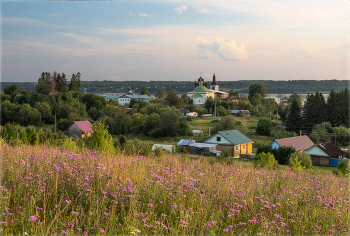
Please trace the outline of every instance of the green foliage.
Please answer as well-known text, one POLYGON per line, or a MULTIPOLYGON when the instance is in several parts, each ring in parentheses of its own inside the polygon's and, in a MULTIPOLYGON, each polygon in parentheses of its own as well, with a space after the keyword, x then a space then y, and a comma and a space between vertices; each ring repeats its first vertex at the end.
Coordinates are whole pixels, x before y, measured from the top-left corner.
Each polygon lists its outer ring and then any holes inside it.
POLYGON ((9 122, 14 122, 16 119, 17 106, 9 101, 7 100, 3 102, 1 102, 1 124, 3 125, 9 122))
POLYGON ((41 115, 39 111, 35 108, 33 108, 28 104, 24 104, 19 107, 19 110, 17 114, 17 121, 20 125, 24 126, 33 125, 39 125, 41 121, 41 115))
POLYGON ((309 131, 312 129, 315 124, 320 124, 325 121, 326 121, 326 103, 322 93, 316 92, 314 96, 314 94, 308 94, 305 102, 303 112, 304 110, 304 118, 303 120, 305 129, 309 131))
POLYGON ((286 125, 286 130, 289 131, 300 132, 298 131, 302 129, 301 108, 296 100, 293 100, 288 114, 286 125))
POLYGON ((277 167, 277 163, 278 163, 275 159, 273 154, 269 153, 265 153, 264 152, 257 154, 253 159, 253 163, 254 167, 265 167, 268 169, 278 168, 277 167))
POLYGON ((179 135, 184 136, 192 136, 193 134, 193 133, 188 124, 187 123, 186 119, 185 118, 181 118, 179 121, 178 128, 179 126, 179 135))
POLYGON ((92 135, 89 137, 86 136, 84 139, 84 142, 87 147, 92 150, 93 149, 106 152, 112 151, 111 152, 115 151, 113 144, 111 135, 108 132, 108 127, 101 121, 96 121, 93 125, 92 129, 93 131, 92 135))
POLYGON ((226 150, 222 152, 221 153, 218 158, 219 159, 223 159, 231 157, 231 152, 227 150, 226 150))
POLYGON ((159 158, 163 157, 164 153, 163 152, 163 148, 161 147, 156 147, 153 151, 155 156, 159 158))
POLYGON ((231 89, 229 92, 229 96, 238 96, 239 94, 237 90, 235 90, 231 89))
POLYGON ((292 153, 290 156, 288 165, 293 168, 293 165, 300 165, 300 166, 305 168, 306 169, 310 169, 312 166, 312 161, 311 157, 308 153, 302 152, 295 152, 297 153, 292 153), (301 164, 296 164, 299 163, 301 164))
POLYGON ((327 142, 331 141, 331 137, 333 132, 333 129, 330 123, 328 122, 323 122, 325 123, 313 125, 314 126, 310 135, 309 138, 316 144, 327 142))
POLYGON ((268 118, 264 117, 260 117, 258 123, 257 122, 256 132, 259 136, 260 135, 270 136, 272 127, 272 121, 268 118))
POLYGON ((265 97, 267 93, 266 90, 266 89, 263 84, 258 83, 254 83, 249 86, 249 94, 248 98, 250 102, 254 105, 257 105, 261 103, 261 99, 265 97))
POLYGON ((349 176, 350 174, 350 164, 349 159, 342 159, 338 164, 336 171, 334 171, 335 174, 341 176, 349 176))
POLYGON ((181 106, 181 100, 178 96, 175 89, 174 89, 170 91, 167 96, 166 99, 169 103, 172 106, 176 106, 174 107, 180 108, 181 106))
POLYGON ((160 122, 160 118, 159 114, 155 113, 153 113, 146 117, 143 123, 143 131, 145 135, 150 135, 150 131, 151 133, 154 129, 158 128, 158 126, 160 122))
POLYGON ((265 144, 265 146, 262 142, 261 144, 257 146, 257 150, 256 153, 257 155, 261 153, 272 153, 279 164, 283 165, 287 165, 291 154, 295 152, 295 150, 293 147, 289 147, 281 146, 277 149, 273 149, 272 146, 265 144))
POLYGON ((338 145, 347 146, 349 145, 349 129, 343 126, 339 127, 337 127, 333 129, 334 131, 332 132, 336 133, 336 142, 334 142, 338 145))
POLYGON ((301 161, 298 158, 298 156, 293 156, 295 157, 291 157, 289 161, 289 164, 294 172, 297 173, 301 172, 303 168, 302 167, 301 161))
POLYGON ((223 106, 219 106, 218 109, 218 114, 221 116, 226 116, 227 114, 226 110, 223 106))
POLYGON ((166 91, 163 89, 157 89, 156 94, 156 98, 160 99, 164 99, 166 96, 166 91))
POLYGON ((4 90, 4 94, 12 96, 15 96, 18 92, 19 94, 19 90, 20 90, 18 85, 16 84, 12 84, 14 85, 7 86, 4 90))
POLYGON ((72 75, 70 84, 68 84, 68 87, 69 91, 80 91, 81 81, 80 82, 80 77, 81 75, 79 71, 75 76, 74 72, 72 75))
POLYGON ((33 126, 28 126, 25 131, 26 131, 28 142, 32 145, 37 145, 39 142, 39 138, 35 129, 33 126))
POLYGON ((195 120, 196 119, 192 116, 187 116, 186 119, 187 121, 191 121, 190 122, 195 120))
POLYGON ((150 92, 148 88, 146 88, 142 90, 140 94, 140 95, 144 95, 151 96, 150 92))

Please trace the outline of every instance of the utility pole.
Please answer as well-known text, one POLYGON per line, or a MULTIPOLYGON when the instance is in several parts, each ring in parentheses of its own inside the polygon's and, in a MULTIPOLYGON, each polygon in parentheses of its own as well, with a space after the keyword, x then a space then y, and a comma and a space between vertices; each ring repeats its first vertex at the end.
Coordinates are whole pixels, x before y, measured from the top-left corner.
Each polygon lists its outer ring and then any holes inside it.
POLYGON ((335 146, 336 144, 336 126, 335 128, 335 146))
POLYGON ((270 112, 270 121, 271 119, 271 110, 270 112))

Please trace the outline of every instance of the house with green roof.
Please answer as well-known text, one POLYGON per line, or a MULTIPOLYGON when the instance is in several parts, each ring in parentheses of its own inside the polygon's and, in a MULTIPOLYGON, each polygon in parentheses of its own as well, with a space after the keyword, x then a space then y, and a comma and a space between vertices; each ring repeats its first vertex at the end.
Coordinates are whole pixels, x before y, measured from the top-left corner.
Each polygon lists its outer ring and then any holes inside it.
POLYGON ((241 157, 245 155, 251 155, 252 153, 252 147, 253 141, 251 140, 243 134, 238 130, 228 130, 224 131, 220 131, 214 134, 202 142, 204 143, 217 144, 217 145, 216 149, 220 151, 227 151, 227 150, 235 157, 241 157))
POLYGON ((194 88, 196 89, 192 90, 194 91, 188 92, 188 97, 193 100, 193 104, 196 105, 201 104, 205 104, 206 101, 208 97, 210 97, 214 98, 214 92, 209 90, 204 86, 202 85, 200 85, 194 88))

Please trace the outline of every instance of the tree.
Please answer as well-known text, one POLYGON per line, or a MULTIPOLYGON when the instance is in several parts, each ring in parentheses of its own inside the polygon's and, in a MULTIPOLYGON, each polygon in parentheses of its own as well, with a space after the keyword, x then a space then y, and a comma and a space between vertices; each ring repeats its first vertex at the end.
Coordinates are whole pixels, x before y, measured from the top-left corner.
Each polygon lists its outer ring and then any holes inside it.
POLYGON ((301 113, 301 109, 299 106, 298 102, 295 100, 293 100, 288 114, 286 126, 286 130, 291 131, 298 132, 302 129, 302 125, 301 121, 302 121, 301 113))
POLYGON ((13 96, 14 96, 20 92, 20 90, 17 84, 12 84, 14 85, 7 86, 4 90, 4 94, 9 95, 12 97, 13 96))
POLYGON ((66 76, 63 72, 62 75, 62 77, 59 73, 57 76, 57 82, 56 87, 58 92, 62 93, 66 93, 67 91, 67 83, 66 76))
POLYGON ((3 125, 9 122, 14 122, 16 119, 16 112, 17 106, 9 101, 7 100, 1 103, 1 125, 3 125))
POLYGON ((193 133, 188 124, 185 118, 181 118, 179 121, 179 125, 178 130, 179 130, 179 134, 183 136, 188 136, 193 135, 193 133))
POLYGON ((151 96, 150 92, 148 88, 146 88, 142 90, 140 94, 140 95, 144 95, 151 96))
POLYGON ((326 112, 325 114, 326 109, 326 105, 325 100, 322 94, 317 92, 314 94, 308 94, 307 97, 306 101, 304 105, 304 111, 305 115, 304 120, 304 126, 306 130, 312 130, 313 125, 318 124, 320 124, 326 120, 326 112))
POLYGON ((160 118, 159 114, 155 113, 153 113, 146 117, 143 123, 143 131, 145 135, 150 135, 150 132, 157 128, 160 122, 160 118))
POLYGON ((270 136, 272 127, 272 121, 268 118, 264 117, 260 117, 258 123, 257 122, 256 132, 259 136, 260 135, 270 136))
POLYGON ((45 94, 48 95, 49 94, 47 89, 46 86, 47 88, 46 81, 46 77, 44 72, 42 72, 41 76, 38 80, 38 84, 36 90, 37 93, 45 94))
POLYGON ((258 83, 254 83, 249 86, 249 94, 248 98, 252 103, 253 104, 254 104, 251 99, 252 99, 255 94, 260 94, 262 99, 263 98, 267 95, 265 94, 267 94, 266 89, 263 84, 258 83))
POLYGON ((223 106, 219 106, 218 109, 218 114, 221 116, 226 116, 227 114, 226 110, 223 106))
POLYGON ((33 108, 28 104, 24 104, 22 105, 21 105, 18 112, 17 113, 17 121, 20 125, 25 126, 31 125, 38 126, 41 120, 41 115, 39 111, 35 108, 33 108))
POLYGON ((238 91, 231 89, 229 92, 229 96, 238 96, 239 95, 238 91))
POLYGON ((71 78, 71 82, 68 86, 69 91, 80 91, 80 77, 81 75, 79 71, 76 75, 73 73, 71 78))
POLYGON ((251 96, 249 100, 252 104, 256 106, 256 105, 260 105, 261 104, 261 100, 262 100, 261 94, 257 93, 255 93, 255 94, 251 96))
POLYGON ((86 137, 85 136, 84 141, 87 147, 92 150, 93 149, 106 152, 114 152, 115 148, 112 141, 112 137, 108 132, 108 128, 103 121, 98 121, 96 122, 95 122, 92 128, 93 132, 91 136, 90 137, 86 137))
POLYGON ((179 107, 179 100, 181 100, 177 95, 176 90, 174 89, 170 91, 166 98, 166 99, 170 104, 172 106, 179 107))
POLYGON ((53 123, 54 117, 53 117, 51 109, 49 103, 45 102, 36 102, 34 106, 41 114, 42 120, 46 123, 53 123))
POLYGON ((295 163, 300 162, 301 166, 301 167, 305 167, 306 169, 310 169, 312 165, 312 161, 311 157, 308 153, 302 152, 295 152, 297 153, 292 153, 290 157, 288 165, 292 167, 293 163, 295 163))
POLYGON ((163 89, 157 89, 156 98, 160 99, 164 99, 166 96, 166 91, 163 89))
POLYGON ((309 138, 316 144, 322 143, 326 142, 331 141, 331 137, 333 132, 333 129, 330 123, 328 122, 323 122, 325 123, 313 125, 314 126, 310 135, 309 138))
POLYGON ((302 103, 303 97, 302 95, 298 95, 297 93, 293 93, 287 100, 287 103, 291 104, 293 100, 296 100, 297 101, 299 106, 302 107, 302 103))
POLYGON ((205 105, 205 109, 209 110, 210 108, 213 112, 215 107, 215 102, 213 98, 212 97, 208 97, 206 100, 205 105))

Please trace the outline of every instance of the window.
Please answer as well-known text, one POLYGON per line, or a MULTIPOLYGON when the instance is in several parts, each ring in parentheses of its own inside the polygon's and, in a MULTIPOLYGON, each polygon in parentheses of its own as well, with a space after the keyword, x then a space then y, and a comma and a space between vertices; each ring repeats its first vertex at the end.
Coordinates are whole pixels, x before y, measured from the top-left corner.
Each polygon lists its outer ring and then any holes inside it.
POLYGON ((236 149, 236 151, 239 151, 239 146, 237 144, 236 149))
POLYGON ((243 145, 243 150, 245 150, 245 145, 243 145))
POLYGON ((217 137, 217 142, 220 142, 221 141, 221 137, 217 137))

